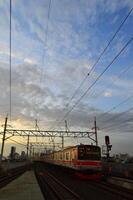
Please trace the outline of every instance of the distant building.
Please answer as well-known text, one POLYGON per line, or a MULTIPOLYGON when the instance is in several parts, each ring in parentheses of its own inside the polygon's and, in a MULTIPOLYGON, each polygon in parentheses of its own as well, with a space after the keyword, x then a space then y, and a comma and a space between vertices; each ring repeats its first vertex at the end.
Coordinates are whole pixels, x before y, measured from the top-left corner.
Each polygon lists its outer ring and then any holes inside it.
POLYGON ((26 158, 26 154, 25 151, 22 151, 21 154, 20 158, 23 160, 27 159, 26 158))
POLYGON ((11 160, 15 159, 16 147, 12 146, 11 149, 10 156, 9 156, 11 160))
POLYGON ((126 160, 130 157, 129 154, 125 153, 125 154, 120 153, 118 154, 114 154, 113 157, 116 162, 121 162, 126 160))
POLYGON ((121 161, 125 161, 126 160, 130 157, 129 154, 125 153, 125 154, 120 153, 119 156, 121 161))
POLYGON ((19 160, 20 158, 20 157, 19 153, 15 152, 14 157, 15 160, 19 160))

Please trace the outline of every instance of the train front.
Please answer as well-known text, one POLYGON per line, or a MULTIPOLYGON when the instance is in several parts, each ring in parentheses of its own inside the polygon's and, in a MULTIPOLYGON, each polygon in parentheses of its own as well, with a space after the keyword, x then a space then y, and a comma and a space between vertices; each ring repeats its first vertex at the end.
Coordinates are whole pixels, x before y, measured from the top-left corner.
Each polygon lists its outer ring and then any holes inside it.
POLYGON ((91 145, 79 145, 77 148, 78 160, 77 158, 76 166, 77 170, 76 175, 84 179, 91 179, 89 180, 101 179, 102 175, 102 168, 101 155, 101 151, 100 147, 91 145))

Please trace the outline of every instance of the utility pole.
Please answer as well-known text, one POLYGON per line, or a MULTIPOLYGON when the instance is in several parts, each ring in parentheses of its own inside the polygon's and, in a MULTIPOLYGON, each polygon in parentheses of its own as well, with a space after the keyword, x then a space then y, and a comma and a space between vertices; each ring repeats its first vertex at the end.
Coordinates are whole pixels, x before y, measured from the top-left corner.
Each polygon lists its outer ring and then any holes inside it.
POLYGON ((32 155, 32 143, 30 143, 30 158, 32 155))
POLYGON ((95 136, 96 146, 98 146, 98 141, 97 134, 97 130, 96 117, 94 119, 94 124, 95 136))
POLYGON ((35 130, 39 130, 38 122, 36 118, 35 121, 35 130))
POLYGON ((106 151, 107 161, 109 159, 110 155, 110 153, 112 146, 110 143, 110 139, 109 136, 106 135, 105 137, 106 151))
POLYGON ((5 120, 4 129, 2 143, 1 152, 0 161, 2 162, 3 155, 4 149, 5 140, 6 138, 5 139, 6 133, 7 123, 8 117, 6 117, 5 120))
MULTIPOLYGON (((68 131, 69 131, 68 127, 67 120, 65 120, 65 130, 67 134, 68 137, 68 131)), ((62 138, 62 149, 64 149, 64 136, 60 137, 62 138)))
MULTIPOLYGON (((68 127, 67 120, 65 120, 65 129, 67 133, 68 131, 68 127)), ((68 137, 68 132, 67 135, 68 137)))
POLYGON ((34 159, 34 154, 35 156, 34 151, 34 146, 32 149, 32 155, 34 159))
MULTIPOLYGON (((35 131, 39 130, 38 122, 36 118, 35 121, 35 131)), ((36 142, 38 142, 37 137, 36 135, 36 142)))
POLYGON ((27 159, 29 155, 29 136, 28 134, 27 143, 27 159))
POLYGON ((62 138, 62 151, 64 148, 64 136, 60 137, 62 138))

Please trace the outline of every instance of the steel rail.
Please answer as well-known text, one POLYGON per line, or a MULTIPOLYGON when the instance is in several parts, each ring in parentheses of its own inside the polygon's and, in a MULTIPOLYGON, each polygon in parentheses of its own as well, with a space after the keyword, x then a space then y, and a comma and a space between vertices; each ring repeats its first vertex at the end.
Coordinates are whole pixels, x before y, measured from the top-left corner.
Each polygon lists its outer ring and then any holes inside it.
POLYGON ((48 172, 46 171, 44 171, 40 173, 37 172, 37 177, 38 175, 40 180, 41 179, 43 183, 40 184, 45 184, 50 188, 51 192, 55 195, 54 198, 56 200, 56 199, 59 200, 69 199, 74 200, 81 200, 82 198, 77 194, 69 188, 56 178, 48 172))
POLYGON ((112 195, 115 194, 113 195, 118 195, 120 197, 125 199, 126 200, 133 200, 133 192, 127 189, 123 188, 119 186, 114 185, 106 182, 101 181, 99 182, 93 182, 89 183, 89 187, 98 188, 99 190, 103 190, 103 191, 111 193, 112 195))
POLYGON ((0 178, 0 188, 4 187, 5 186, 9 183, 14 180, 21 175, 27 170, 27 166, 21 166, 23 167, 16 168, 9 170, 4 174, 6 175, 1 175, 0 178))

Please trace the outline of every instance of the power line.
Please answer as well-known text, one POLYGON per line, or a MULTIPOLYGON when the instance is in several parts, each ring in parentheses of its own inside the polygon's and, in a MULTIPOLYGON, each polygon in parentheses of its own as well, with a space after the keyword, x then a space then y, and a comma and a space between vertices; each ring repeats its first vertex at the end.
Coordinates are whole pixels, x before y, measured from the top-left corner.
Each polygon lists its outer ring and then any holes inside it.
POLYGON ((80 88, 81 88, 84 83, 88 77, 89 76, 89 72, 82 81, 79 86, 75 91, 69 101, 66 107, 68 107, 75 96, 80 88))
MULTIPOLYGON (((126 69, 121 71, 119 75, 117 77, 117 80, 116 78, 113 82, 112 80, 112 85, 117 82, 119 81, 118 78, 119 78, 133 67, 133 62, 131 65, 126 68, 126 69)), ((92 93, 91 97, 92 95, 92 98, 95 94, 97 98, 102 95, 105 90, 104 88, 103 90, 98 93, 99 94, 95 93, 92 93)), ((103 113, 102 115, 104 115, 103 113)), ((101 116, 101 115, 100 114, 100 116, 101 116)))
POLYGON ((114 39, 124 24, 132 12, 133 10, 133 8, 132 8, 122 22, 112 37, 107 44, 107 45, 104 49, 100 55, 97 60, 92 67, 89 73, 90 74, 93 70, 103 55, 107 49, 110 45, 111 43, 114 39))
POLYGON ((101 53, 94 64, 92 66, 89 72, 81 82, 79 86, 75 91, 69 101, 67 105, 67 107, 68 107, 70 103, 77 93, 78 91, 82 86, 88 77, 95 67, 100 60, 103 55, 107 49, 110 45, 111 43, 119 32, 126 21, 132 12, 133 11, 133 7, 126 16, 116 31, 112 37, 107 44, 107 45, 101 53))
MULTIPOLYGON (((47 18, 46 31, 45 36, 44 45, 47 46, 48 35, 49 29, 49 24, 50 16, 51 8, 52 0, 49 0, 48 11, 47 18)), ((42 67, 41 74, 40 83, 41 85, 43 77, 43 73, 44 71, 42 67)), ((44 63, 45 57, 45 53, 43 56, 43 65, 44 63)))
POLYGON ((133 66, 133 63, 127 67, 128 68, 120 72, 119 76, 117 77, 119 78, 124 74, 130 70, 133 66))
POLYGON ((120 106, 124 104, 129 101, 129 100, 133 98, 133 95, 125 99, 115 106, 114 106, 109 110, 101 115, 100 114, 100 119, 101 121, 101 116, 103 117, 104 116, 112 111, 116 109, 120 106))
POLYGON ((12 17, 11 19, 12 13, 12 0, 10 0, 10 19, 8 20, 10 20, 9 24, 10 22, 9 30, 10 28, 9 37, 10 44, 8 45, 10 45, 9 49, 10 53, 9 58, 9 69, 10 67, 9 74, 10 72, 9 79, 9 91, 10 89, 9 96, 9 110, 10 120, 11 122, 12 107, 12 57, 11 59, 12 53, 12 39, 11 41, 12 37, 12 31, 11 33, 12 27, 12 19, 11 21, 12 17))
MULTIPOLYGON (((111 119, 115 119, 121 117, 122 115, 127 113, 133 110, 133 107, 132 107, 127 110, 115 116, 114 116, 108 120, 104 122, 107 122, 111 120, 111 119)), ((103 128, 99 130, 102 130, 107 129, 113 126, 115 125, 112 125, 112 126, 103 127, 103 128)))
POLYGON ((47 37, 49 28, 49 21, 50 17, 51 5, 51 1, 53 0, 49 0, 48 14, 47 25, 46 30, 46 34, 45 43, 47 41, 47 37))
POLYGON ((119 52, 107 66, 102 72, 96 79, 87 89, 84 93, 76 102, 72 107, 65 115, 62 120, 59 121, 60 124, 71 112, 78 104, 81 100, 88 92, 97 82, 102 76, 109 68, 120 55, 132 41, 133 39, 132 37, 124 46, 119 52))
POLYGON ((121 126, 125 126, 126 121, 127 123, 131 121, 132 119, 133 121, 133 117, 132 117, 128 119, 120 122, 119 124, 115 124, 112 126, 111 126, 108 128, 106 128, 111 130, 111 131, 119 129, 121 126), (110 129, 110 127, 112 127, 115 129, 110 129), (115 127, 116 125, 116 128, 113 127, 115 127), (124 124, 123 125, 123 123, 124 123, 124 124), (120 126, 119 127, 119 125, 120 125, 120 126))
MULTIPOLYGON (((97 116, 97 120, 100 116, 100 119, 99 120, 101 121, 103 116, 103 119, 105 115, 116 109, 120 106, 127 102, 128 101, 132 98, 133 98, 133 96, 131 96, 127 98, 123 100, 123 101, 109 109, 108 111, 104 112, 104 113, 97 116)), ((126 69, 121 71, 119 75, 116 77, 119 78, 125 73, 130 70, 133 66, 133 64, 131 64, 131 65, 126 68, 126 69)), ((102 95, 102 94, 105 90, 105 89, 101 91, 97 96, 97 98, 102 95)), ((119 80, 117 78, 114 82, 113 80, 113 84, 119 80)), ((91 96, 96 94, 94 93, 93 95, 93 92, 91 96)))
MULTIPOLYGON (((46 30, 45 34, 44 45, 47 46, 48 35, 49 29, 49 24, 50 14, 51 8, 52 0, 49 0, 48 10, 47 19, 46 30)), ((41 86, 43 81, 44 71, 44 67, 43 65, 41 69, 40 80, 40 93, 41 91, 41 86)), ((46 61, 45 54, 45 50, 44 48, 43 61, 42 60, 44 66, 45 59, 46 61)), ((37 96, 35 101, 36 103, 34 104, 37 104, 37 96)), ((36 119, 37 117, 37 112, 35 109, 36 115, 36 119)))
POLYGON ((17 144, 21 145, 26 147, 27 146, 23 143, 17 142, 18 141, 11 139, 7 139, 9 140, 16 143, 17 144))
MULTIPOLYGON (((80 88, 81 88, 84 83, 88 77, 95 67, 105 52, 110 45, 111 43, 119 32, 130 15, 132 13, 133 9, 133 7, 126 16, 116 31, 112 37, 107 44, 107 45, 101 53, 94 64, 93 65, 90 71, 89 72, 81 82, 79 86, 75 91, 69 101, 66 107, 68 107, 75 96, 80 88)), ((50 129, 54 127, 52 125, 52 127, 50 129)), ((58 121, 58 119, 55 120, 58 121)))

